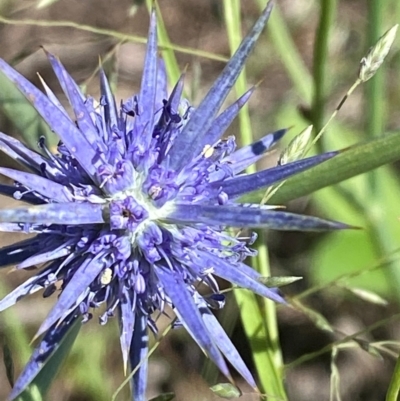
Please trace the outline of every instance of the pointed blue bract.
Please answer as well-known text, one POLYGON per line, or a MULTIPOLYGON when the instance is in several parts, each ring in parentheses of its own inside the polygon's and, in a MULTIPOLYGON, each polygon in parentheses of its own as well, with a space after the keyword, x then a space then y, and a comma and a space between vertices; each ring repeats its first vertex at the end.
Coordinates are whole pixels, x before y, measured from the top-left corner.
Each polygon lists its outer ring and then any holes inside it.
POLYGON ((219 224, 238 228, 243 227, 248 227, 267 228, 279 230, 319 231, 350 228, 349 226, 342 223, 320 219, 315 217, 300 215, 292 213, 272 210, 266 210, 248 206, 244 206, 194 205, 186 205, 182 204, 177 206, 168 219, 179 223, 188 224, 196 222, 208 225, 213 224, 219 224))
POLYGON ((102 223, 104 222, 103 213, 104 206, 96 204, 84 203, 55 203, 53 204, 38 205, 11 209, 0 210, 0 222, 7 222, 43 224, 63 224, 67 222, 72 225, 93 224, 102 223))
POLYGON ((138 368, 133 375, 132 388, 134 401, 145 401, 148 365, 148 329, 157 334, 157 324, 152 317, 165 312, 165 307, 174 308, 181 323, 227 378, 232 381, 224 356, 251 386, 255 387, 254 379, 228 337, 209 309, 222 308, 225 302, 216 278, 220 277, 242 288, 284 304, 284 298, 277 290, 262 285, 259 273, 244 264, 244 260, 257 254, 251 247, 256 237, 233 236, 228 227, 264 227, 285 230, 329 230, 347 228, 344 224, 284 212, 273 207, 235 203, 238 197, 269 186, 333 157, 336 153, 322 155, 247 175, 243 170, 260 159, 287 131, 278 130, 239 150, 233 137, 224 138, 224 132, 255 89, 251 89, 218 116, 219 109, 242 69, 269 16, 273 3, 269 3, 259 19, 197 109, 193 108, 186 99, 182 99, 184 73, 169 96, 164 62, 158 57, 155 9, 151 14, 150 28, 140 93, 117 105, 105 72, 100 70, 101 98, 97 101, 84 95, 58 59, 49 53, 48 58, 75 114, 74 122, 44 81, 44 94, 0 59, 0 69, 28 99, 60 139, 56 154, 50 151, 44 138, 40 138, 37 151, 26 148, 24 144, 0 133, 0 150, 21 164, 29 172, 0 168, 0 173, 15 181, 15 186, 0 184, 0 193, 30 204, 0 211, 0 231, 33 234, 37 236, 0 249, 0 267, 15 266, 18 270, 36 267, 33 276, 0 301, 0 311, 13 305, 21 298, 43 289, 43 297, 57 296, 56 303, 37 333, 44 336, 17 382, 10 398, 17 396, 36 376, 58 346, 71 324, 78 319, 89 321, 100 308, 104 311, 98 318, 102 325, 117 313, 120 326, 120 341, 124 367, 138 368), (198 292, 200 283, 208 288, 208 295, 198 292))
POLYGON ((226 358, 247 382, 252 388, 257 388, 256 384, 253 377, 228 336, 211 311, 207 307, 206 303, 201 299, 199 302, 199 310, 206 327, 218 347, 226 358))
POLYGON ((178 171, 202 150, 202 133, 207 132, 211 126, 215 115, 218 111, 240 74, 248 57, 264 27, 267 22, 272 9, 272 1, 270 1, 251 31, 244 39, 232 58, 228 62, 221 74, 217 79, 199 106, 182 132, 173 145, 170 154, 170 167, 178 171))
POLYGON ((156 273, 165 289, 175 308, 176 314, 182 323, 205 353, 211 358, 225 376, 230 378, 230 374, 228 368, 217 347, 205 326, 198 309, 186 284, 179 275, 162 267, 157 267, 156 273))
POLYGON ((220 182, 213 183, 213 185, 222 187, 220 188, 231 197, 236 198, 248 193, 271 185, 287 178, 293 175, 317 165, 337 155, 337 152, 330 152, 291 163, 250 174, 245 176, 241 176, 220 182))
POLYGON ((135 320, 133 333, 132 344, 130 348, 130 361, 132 370, 135 370, 132 382, 133 391, 132 398, 135 401, 146 401, 147 376, 148 374, 148 345, 147 316, 137 316, 135 320))
POLYGON ((78 318, 77 314, 71 313, 61 324, 51 327, 35 349, 28 363, 16 382, 8 399, 12 400, 18 397, 37 375, 46 362, 53 354, 64 337, 71 328, 78 318))

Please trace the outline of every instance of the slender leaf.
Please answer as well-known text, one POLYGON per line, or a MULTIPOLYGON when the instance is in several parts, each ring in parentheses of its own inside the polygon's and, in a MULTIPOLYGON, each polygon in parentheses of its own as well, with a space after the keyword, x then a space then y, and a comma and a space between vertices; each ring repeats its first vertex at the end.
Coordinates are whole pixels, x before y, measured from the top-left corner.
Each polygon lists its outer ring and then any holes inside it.
MULTIPOLYGON (((325 187, 336 184, 347 179, 372 170, 383 165, 400 160, 400 132, 395 132, 370 141, 355 145, 343 151, 338 155, 331 159, 324 162, 317 166, 296 175, 286 180, 284 184, 269 200, 269 204, 281 204, 308 194, 325 187)), ((259 202, 263 197, 265 190, 259 190, 241 198, 241 202, 259 202)))

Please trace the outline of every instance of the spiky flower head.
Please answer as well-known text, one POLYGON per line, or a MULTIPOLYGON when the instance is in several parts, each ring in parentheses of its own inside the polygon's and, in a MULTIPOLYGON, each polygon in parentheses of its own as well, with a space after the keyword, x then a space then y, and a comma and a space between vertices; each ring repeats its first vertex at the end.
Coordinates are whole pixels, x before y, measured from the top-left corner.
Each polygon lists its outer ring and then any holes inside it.
POLYGON ((0 250, 0 266, 14 265, 18 270, 39 266, 38 272, 0 301, 0 310, 4 310, 26 295, 42 290, 45 298, 56 292, 59 298, 36 334, 43 337, 13 388, 10 399, 17 397, 35 377, 75 322, 91 320, 94 309, 101 307, 100 324, 117 313, 120 325, 120 340, 124 364, 133 367, 141 363, 133 379, 134 401, 145 400, 147 369, 148 328, 156 332, 156 312, 163 312, 166 306, 173 307, 181 323, 227 378, 231 378, 225 359, 255 388, 254 379, 210 309, 224 305, 215 276, 278 302, 284 302, 278 292, 263 285, 259 274, 242 262, 255 252, 249 248, 250 239, 233 236, 226 231, 227 226, 317 230, 344 228, 342 224, 236 202, 242 195, 272 184, 317 164, 333 155, 329 154, 305 159, 248 175, 243 171, 259 159, 286 131, 282 130, 267 135, 252 145, 235 151, 235 138, 221 139, 226 129, 251 94, 252 89, 219 115, 219 109, 239 74, 272 10, 269 4, 197 109, 182 99, 183 76, 168 97, 164 64, 157 54, 156 19, 152 12, 143 76, 140 92, 117 107, 104 71, 100 73, 102 95, 98 103, 83 94, 57 58, 48 53, 48 58, 75 114, 75 121, 70 118, 50 89, 44 83, 45 95, 1 59, 0 69, 19 89, 34 106, 53 131, 60 137, 57 154, 51 154, 43 140, 39 141, 40 154, 16 140, 0 133, 0 149, 23 165, 28 172, 0 167, 0 173, 16 181, 14 186, 0 185, 0 192, 25 202, 29 205, 0 211, 0 230, 37 235, 0 250), (210 295, 203 295, 198 292, 199 282, 208 286, 210 295))

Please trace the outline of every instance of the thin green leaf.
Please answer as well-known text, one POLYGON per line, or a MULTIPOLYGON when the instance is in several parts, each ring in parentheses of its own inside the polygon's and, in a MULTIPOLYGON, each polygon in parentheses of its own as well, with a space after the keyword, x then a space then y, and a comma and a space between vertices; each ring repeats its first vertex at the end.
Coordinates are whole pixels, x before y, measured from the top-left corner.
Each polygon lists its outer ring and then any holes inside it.
MULTIPOLYGON (((235 297, 240 311, 244 330, 247 338, 251 339, 250 343, 252 357, 257 371, 262 373, 259 378, 262 387, 268 390, 268 394, 275 397, 286 401, 287 399, 283 385, 283 371, 275 369, 276 362, 274 353, 276 344, 271 339, 266 327, 263 314, 257 301, 257 297, 254 293, 247 291, 235 290, 235 297)), ((265 300, 265 303, 268 303, 275 308, 275 304, 269 300, 265 300)))
MULTIPOLYGON (((285 21, 280 10, 280 5, 277 1, 267 27, 269 36, 276 51, 277 51, 279 59, 281 59, 284 68, 291 79, 294 86, 297 92, 304 101, 309 104, 312 98, 312 78, 292 37, 287 23, 285 21)), ((265 0, 257 0, 258 5, 260 10, 265 7, 265 0)))
MULTIPOLYGON (((285 184, 270 198, 269 204, 282 204, 291 200, 301 197, 328 186, 333 185, 350 178, 369 171, 386 164, 394 162, 400 159, 400 132, 396 132, 361 144, 350 147, 331 159, 319 165, 286 180, 285 184)), ((259 190, 245 196, 240 200, 243 202, 258 202, 263 198, 264 190, 259 190)))
POLYGON ((386 396, 386 401, 396 401, 398 400, 398 396, 400 392, 400 355, 397 360, 396 365, 393 372, 389 386, 386 396))

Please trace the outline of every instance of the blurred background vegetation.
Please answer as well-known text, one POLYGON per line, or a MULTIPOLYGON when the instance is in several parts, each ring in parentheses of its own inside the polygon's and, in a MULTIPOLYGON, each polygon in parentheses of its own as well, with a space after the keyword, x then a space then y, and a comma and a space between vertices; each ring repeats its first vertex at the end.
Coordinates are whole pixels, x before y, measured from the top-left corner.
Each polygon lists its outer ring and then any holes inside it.
MULTIPOLYGON (((400 253, 400 186, 397 167, 392 165, 291 202, 289 210, 330 218, 363 227, 365 230, 327 234, 267 232, 272 275, 303 276, 302 280, 284 289, 294 307, 278 306, 279 335, 285 367, 285 380, 288 398, 293 401, 318 400, 384 400, 399 349, 400 253)), ((244 86, 259 85, 249 103, 248 111, 254 136, 259 137, 278 128, 291 127, 284 144, 310 124, 320 129, 357 77, 360 59, 381 34, 400 20, 400 3, 396 0, 279 0, 266 30, 247 64, 244 86)), ((97 71, 100 57, 116 91, 118 101, 138 92, 145 49, 143 42, 148 30, 148 9, 145 1, 75 0, 42 1, 32 0, 1 0, 0 5, 0 56, 40 87, 37 71, 66 105, 66 100, 56 82, 41 46, 58 56, 78 83, 96 99, 99 94, 97 71)), ((163 20, 181 71, 187 66, 186 96, 196 106, 222 68, 239 31, 229 24, 229 14, 240 21, 244 34, 256 19, 265 1, 205 0, 158 0, 163 20)), ((319 144, 317 151, 336 150, 384 133, 400 130, 400 42, 398 38, 380 73, 349 98, 319 144)), ((89 401, 108 401, 124 379, 118 340, 117 319, 100 328, 94 320, 84 327, 48 396, 48 400, 89 401)), ((216 373, 184 330, 175 330, 162 340, 150 361, 149 397, 168 391, 175 391, 177 400, 211 400, 216 398, 207 387, 218 381, 216 373)), ((55 300, 38 295, 22 301, 0 317, 0 340, 12 351, 17 374, 30 355, 30 340, 55 300)), ((11 105, 0 95, 0 130, 36 146, 35 134, 45 129, 16 104, 11 105)), ((229 294, 226 308, 220 316, 244 359, 253 368, 254 340, 246 338, 233 295, 229 294)), ((26 278, 29 272, 3 273, 0 279, 0 292, 4 294, 26 278)), ((9 391, 5 368, 0 362, 0 399, 5 399, 9 391)), ((246 115, 232 126, 229 133, 239 136, 246 125, 246 115)), ((242 400, 255 400, 260 398, 238 380, 245 394, 242 400)), ((16 237, 0 233, 0 246, 15 241, 16 237)), ((262 163, 275 164, 280 151, 274 151, 262 163)), ((1 154, 0 165, 15 166, 14 162, 1 154)), ((270 371, 257 367, 260 382, 270 371)), ((117 399, 127 401, 129 392, 126 387, 117 399)), ((0 196, 1 207, 11 205, 10 200, 0 196)), ((166 320, 160 324, 160 333, 167 324, 166 320)), ((233 92, 228 101, 233 101, 236 96, 233 92)))

